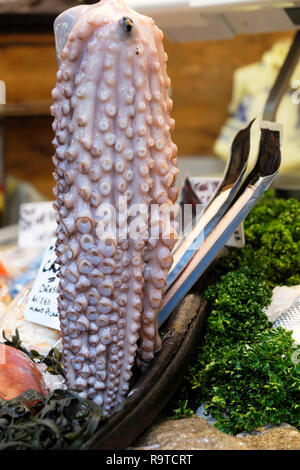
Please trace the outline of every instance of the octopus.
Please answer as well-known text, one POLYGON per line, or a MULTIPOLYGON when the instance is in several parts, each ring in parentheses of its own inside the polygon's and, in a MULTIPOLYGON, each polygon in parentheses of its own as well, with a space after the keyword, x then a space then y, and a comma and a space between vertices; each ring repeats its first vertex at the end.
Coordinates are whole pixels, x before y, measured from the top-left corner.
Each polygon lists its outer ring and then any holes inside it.
POLYGON ((163 34, 153 20, 130 9, 123 0, 102 0, 100 3, 72 8, 70 12, 76 19, 61 53, 56 85, 52 93, 54 103, 52 107, 55 154, 53 158, 56 185, 54 189, 57 224, 56 255, 60 266, 58 308, 62 333, 64 366, 68 388, 77 390, 82 398, 93 400, 107 414, 123 403, 129 391, 134 361, 144 370, 162 345, 156 324, 172 260, 172 249, 177 238, 173 218, 168 235, 164 234, 164 224, 157 213, 150 217, 152 206, 173 208, 179 193, 175 185, 177 174, 177 148, 170 138, 175 122, 170 116, 173 103, 168 94, 170 79, 167 74, 167 57, 163 45, 163 34), (114 209, 117 222, 115 234, 109 232, 104 236, 99 236, 99 225, 105 229, 110 222, 112 215, 108 208, 114 209), (136 207, 140 208, 134 238, 124 229, 132 224, 136 207), (156 236, 149 236, 149 225, 156 228, 156 236))

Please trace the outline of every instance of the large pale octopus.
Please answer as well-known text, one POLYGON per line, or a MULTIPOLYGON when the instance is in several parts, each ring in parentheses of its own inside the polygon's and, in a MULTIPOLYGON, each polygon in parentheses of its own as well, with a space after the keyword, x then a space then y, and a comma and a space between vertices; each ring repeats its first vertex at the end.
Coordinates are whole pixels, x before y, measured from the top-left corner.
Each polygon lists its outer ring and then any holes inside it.
POLYGON ((58 305, 63 341, 64 362, 68 387, 79 390, 82 397, 94 400, 106 414, 123 401, 128 392, 132 369, 136 356, 140 365, 148 363, 160 347, 160 340, 157 329, 157 317, 172 260, 171 251, 176 237, 175 230, 167 237, 163 238, 161 221, 151 219, 160 229, 158 238, 144 238, 148 226, 140 227, 141 233, 137 239, 118 237, 119 231, 131 219, 119 203, 120 195, 126 198, 129 210, 135 204, 145 204, 148 212, 153 204, 173 206, 179 192, 174 186, 177 175, 177 149, 169 137, 175 122, 169 115, 173 104, 167 93, 170 82, 166 69, 167 55, 163 49, 162 33, 150 18, 143 16, 128 8, 123 0, 103 0, 97 4, 70 10, 77 18, 61 54, 61 61, 53 94, 54 103, 53 108, 56 153, 54 157, 56 186, 54 190, 57 215, 57 259, 60 266, 59 300, 58 305), (117 238, 102 240, 96 235, 99 212, 104 203, 112 204, 118 215, 117 238))

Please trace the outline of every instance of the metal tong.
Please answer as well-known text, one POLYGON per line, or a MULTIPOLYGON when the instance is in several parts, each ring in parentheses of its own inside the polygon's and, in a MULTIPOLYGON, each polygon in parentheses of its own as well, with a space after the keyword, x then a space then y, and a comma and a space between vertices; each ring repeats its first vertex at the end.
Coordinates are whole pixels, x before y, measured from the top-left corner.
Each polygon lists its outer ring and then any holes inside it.
POLYGON ((230 158, 222 179, 212 199, 199 220, 194 222, 188 227, 184 236, 175 246, 173 250, 173 264, 169 273, 166 290, 170 288, 186 266, 191 260, 203 242, 217 225, 230 206, 239 189, 247 168, 250 148, 250 132, 253 120, 247 127, 239 132, 232 143, 230 158))
POLYGON ((281 161, 280 140, 280 126, 272 123, 262 122, 260 149, 256 164, 246 179, 234 200, 230 208, 200 246, 189 263, 185 267, 181 274, 165 294, 161 311, 158 319, 160 327, 183 298, 189 291, 215 258, 228 239, 248 214, 278 174, 281 161))

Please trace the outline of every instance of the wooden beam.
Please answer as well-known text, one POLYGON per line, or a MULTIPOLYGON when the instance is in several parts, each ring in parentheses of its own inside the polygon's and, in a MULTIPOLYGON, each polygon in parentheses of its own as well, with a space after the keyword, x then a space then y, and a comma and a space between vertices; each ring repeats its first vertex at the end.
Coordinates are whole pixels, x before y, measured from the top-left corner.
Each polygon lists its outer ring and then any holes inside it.
POLYGON ((89 0, 9 0, 0 0, 0 27, 1 33, 16 33, 51 32, 54 19, 58 15, 63 11, 69 8, 83 3, 87 4, 96 2, 89 0))
POLYGON ((50 113, 49 109, 53 101, 38 101, 36 102, 13 103, 5 104, 0 104, 0 118, 14 117, 23 116, 48 116, 50 113))

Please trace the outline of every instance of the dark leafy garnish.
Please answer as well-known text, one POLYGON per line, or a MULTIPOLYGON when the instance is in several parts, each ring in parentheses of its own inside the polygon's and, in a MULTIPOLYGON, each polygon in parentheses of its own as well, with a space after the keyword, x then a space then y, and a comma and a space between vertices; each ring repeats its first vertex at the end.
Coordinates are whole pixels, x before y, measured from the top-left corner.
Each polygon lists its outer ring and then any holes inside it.
POLYGON ((29 357, 32 358, 33 356, 33 354, 25 348, 22 346, 22 342, 20 338, 18 330, 16 330, 14 335, 12 335, 12 339, 10 341, 7 337, 6 339, 5 331, 2 332, 2 335, 5 341, 4 340, 4 344, 5 344, 19 350, 24 353, 29 357))
POLYGON ((16 399, 9 401, 0 400, 0 450, 32 450, 77 449, 93 435, 104 419, 102 415, 101 408, 97 406, 90 400, 84 400, 74 393, 69 391, 57 390, 45 398, 35 391, 26 392, 16 399), (37 402, 33 407, 29 407, 24 403, 37 402))

